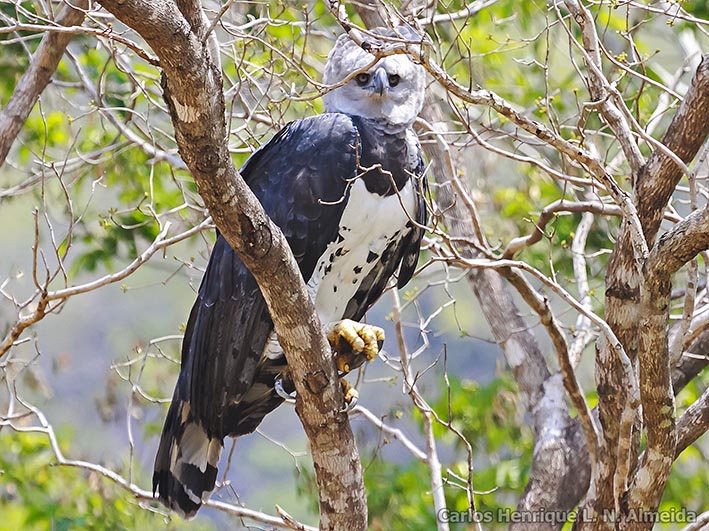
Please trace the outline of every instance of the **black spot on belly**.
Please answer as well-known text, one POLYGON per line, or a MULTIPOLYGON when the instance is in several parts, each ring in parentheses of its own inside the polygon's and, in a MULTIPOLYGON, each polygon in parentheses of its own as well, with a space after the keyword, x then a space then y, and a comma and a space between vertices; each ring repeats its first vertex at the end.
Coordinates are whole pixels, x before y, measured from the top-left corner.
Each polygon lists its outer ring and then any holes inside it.
POLYGON ((339 256, 338 257, 343 255, 343 249, 344 248, 340 247, 335 251, 335 256, 339 256))
POLYGON ((353 270, 355 274, 358 274, 362 272, 362 267, 360 266, 355 266, 353 270))
POLYGON ((337 243, 340 243, 344 241, 344 237, 338 232, 337 237, 337 243))
POLYGON ((369 251, 369 253, 366 259, 367 264, 371 263, 379 257, 379 255, 378 254, 371 251, 369 251))
POLYGON ((333 285, 333 292, 337 292, 337 286, 335 285, 333 285))

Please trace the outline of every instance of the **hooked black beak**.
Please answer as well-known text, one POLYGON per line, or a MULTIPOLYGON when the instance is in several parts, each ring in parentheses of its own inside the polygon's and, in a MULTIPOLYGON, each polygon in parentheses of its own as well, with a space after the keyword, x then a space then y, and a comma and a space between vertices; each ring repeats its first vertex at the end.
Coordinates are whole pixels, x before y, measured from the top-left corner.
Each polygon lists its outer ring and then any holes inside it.
POLYGON ((384 92, 388 87, 388 76, 386 70, 383 68, 378 68, 374 73, 372 79, 374 90, 379 96, 382 96, 384 92))

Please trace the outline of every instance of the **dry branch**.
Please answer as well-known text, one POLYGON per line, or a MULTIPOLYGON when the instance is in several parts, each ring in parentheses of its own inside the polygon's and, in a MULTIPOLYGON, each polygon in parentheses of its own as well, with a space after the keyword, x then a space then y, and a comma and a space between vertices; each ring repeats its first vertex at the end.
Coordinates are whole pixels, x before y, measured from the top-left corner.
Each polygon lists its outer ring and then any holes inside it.
MULTIPOLYGON (((8 103, 0 112, 0 167, 2 166, 15 139, 24 125, 33 107, 50 81, 67 46, 74 34, 70 33, 46 32, 32 59, 29 67, 18 82, 8 103)), ((57 17, 57 25, 62 26, 74 26, 79 24, 83 21, 88 4, 88 0, 77 0, 71 4, 67 3, 57 17)))
MULTIPOLYGON (((134 499, 144 502, 152 502, 156 500, 152 492, 142 489, 131 481, 111 469, 92 462, 67 458, 62 451, 53 426, 41 410, 14 397, 37 418, 38 424, 29 426, 16 422, 18 415, 0 415, 0 427, 7 426, 19 433, 40 433, 47 436, 52 451, 57 465, 80 469, 92 472, 106 478, 132 495, 134 499)), ((205 500, 204 505, 239 518, 243 518, 278 528, 286 529, 296 529, 302 531, 315 531, 315 528, 292 521, 288 521, 281 517, 276 517, 244 507, 226 503, 216 500, 205 500)), ((23 413, 18 416, 24 419, 27 415, 23 413)))
MULTIPOLYGON (((561 379, 549 372, 543 353, 533 333, 526 325, 503 277, 504 273, 484 268, 472 268, 466 276, 487 320, 494 337, 502 350, 524 397, 526 405, 532 416, 535 441, 534 457, 529 481, 517 507, 519 511, 531 512, 543 510, 553 507, 568 510, 574 507, 587 487, 589 467, 583 439, 577 437, 563 395, 561 379), (584 456, 575 462, 568 458, 575 454, 584 456)), ((486 245, 475 206, 463 182, 457 177, 450 151, 441 129, 444 117, 439 100, 428 94, 422 115, 428 132, 436 141, 423 144, 424 150, 432 165, 431 172, 439 186, 437 193, 438 208, 445 213, 444 220, 458 247, 463 239, 471 244, 463 245, 460 252, 466 257, 475 259, 484 255, 481 251, 486 245)), ((369 28, 387 23, 376 9, 377 1, 370 0, 356 6, 359 15, 369 28)), ((539 530, 554 530, 560 526, 550 523, 540 523, 534 527, 539 530)), ((512 524, 511 529, 527 529, 529 524, 512 524)), ((477 142, 485 143, 474 132, 470 130, 477 142)), ((539 162, 526 158, 523 162, 534 164, 539 162)), ((609 209, 618 208, 608 204, 609 209)), ((592 427, 588 432, 596 433, 592 427)), ((468 7, 477 6, 477 2, 468 7)))
POLYGON ((546 226, 557 214, 567 212, 575 212, 573 213, 585 212, 602 215, 618 216, 622 214, 621 210, 617 205, 607 204, 597 201, 570 201, 561 199, 554 202, 543 209, 535 225, 535 229, 530 235, 515 238, 509 242, 502 254, 502 258, 509 259, 513 257, 515 253, 540 241, 544 235, 546 226))
POLYGON ((707 388, 697 400, 687 408, 677 421, 677 441, 675 451, 675 458, 677 458, 685 449, 696 441, 701 436, 709 430, 709 388, 707 388))
POLYGON ((0 343, 0 358, 17 342, 24 330, 42 319, 55 308, 71 297, 92 291, 120 281, 128 277, 144 264, 157 252, 186 239, 211 226, 211 220, 207 219, 190 229, 169 238, 167 236, 171 223, 167 222, 154 241, 147 248, 122 270, 104 276, 89 282, 56 290, 47 291, 46 286, 41 286, 34 295, 40 299, 33 305, 34 309, 28 314, 19 316, 14 324, 0 343), (54 307, 49 305, 55 303, 54 307))
POLYGON ((565 4, 582 30, 582 36, 584 52, 583 57, 589 74, 586 80, 592 100, 599 103, 599 109, 604 119, 609 125, 620 144, 633 174, 636 174, 645 162, 626 119, 618 105, 620 105, 627 114, 625 103, 619 93, 610 84, 602 72, 601 55, 601 47, 593 18, 587 8, 577 0, 565 0, 565 4))
MULTIPOLYGON (((705 54, 697 69, 682 103, 673 118, 661 142, 686 164, 694 158, 709 134, 709 54, 705 54)), ((655 150, 648 159, 638 176, 635 192, 638 212, 648 244, 653 242, 659 228, 664 209, 683 174, 682 170, 673 160, 660 150, 655 150)))

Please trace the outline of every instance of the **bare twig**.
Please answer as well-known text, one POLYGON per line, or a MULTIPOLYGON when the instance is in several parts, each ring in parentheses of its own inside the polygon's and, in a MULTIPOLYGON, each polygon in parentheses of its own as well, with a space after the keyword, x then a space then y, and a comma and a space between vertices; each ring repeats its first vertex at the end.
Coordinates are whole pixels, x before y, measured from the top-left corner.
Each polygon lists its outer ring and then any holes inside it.
MULTIPOLYGON (((414 404, 422 414, 426 441, 426 457, 425 461, 429 469, 431 481, 431 492, 433 497, 435 514, 438 515, 445 511, 447 506, 443 486, 441 464, 438 455, 437 446, 433 430, 433 416, 430 408, 418 391, 410 364, 410 359, 404 338, 401 320, 401 308, 397 291, 393 290, 392 294, 394 315, 394 321, 397 333, 405 390, 412 398, 414 404)), ((443 519, 437 518, 437 531, 449 531, 448 522, 443 519)), ((474 502, 471 502, 469 509, 473 511, 475 507, 474 502)), ((469 494, 471 501, 473 496, 471 487, 469 494)), ((472 477, 468 479, 472 483, 472 477)))
MULTIPOLYGON (((34 55, 29 67, 18 82, 8 103, 0 112, 0 168, 4 163, 11 146, 21 129, 35 104, 49 82, 73 34, 72 32, 63 33, 53 32, 46 32, 34 55)), ((56 29, 66 26, 73 26, 80 23, 84 19, 85 11, 88 7, 88 0, 78 0, 73 4, 67 4, 58 16, 57 21, 58 26, 50 29, 56 29)))
MULTIPOLYGON (((590 74, 587 79, 591 96, 594 102, 600 102, 601 113, 619 141, 634 176, 645 162, 628 124, 618 106, 625 107, 625 103, 617 92, 608 82, 602 72, 601 55, 601 48, 593 19, 589 11, 578 0, 565 0, 565 4, 582 30, 582 36, 584 51, 584 60, 590 74), (615 103, 611 100, 611 96, 615 99, 615 103)), ((558 14, 558 7, 554 1, 554 6, 558 14)))
MULTIPOLYGON (((54 428, 47 420, 46 416, 38 409, 24 402, 23 406, 30 410, 31 414, 37 418, 39 424, 32 426, 19 425, 15 422, 17 416, 0 416, 0 426, 8 426, 20 433, 40 433, 47 436, 58 465, 82 469, 96 473, 108 479, 118 486, 132 494, 135 499, 155 503, 156 499, 152 492, 141 488, 134 483, 126 479, 119 474, 103 466, 91 462, 66 458, 61 450, 54 428)), ((317 529, 297 522, 290 517, 288 521, 282 517, 276 517, 247 508, 210 499, 203 502, 203 505, 237 517, 244 518, 283 529, 293 529, 301 531, 315 531, 317 529)))
POLYGON ((186 239, 198 233, 211 227, 211 219, 207 218, 198 225, 188 230, 169 238, 166 237, 171 226, 171 222, 166 222, 163 228, 151 245, 122 270, 104 276, 86 283, 57 290, 49 291, 42 291, 34 310, 28 315, 20 317, 12 327, 0 344, 0 358, 8 351, 26 328, 37 322, 54 308, 49 304, 53 302, 60 304, 74 296, 92 291, 127 278, 159 251, 186 239))
POLYGON ((502 258, 508 259, 513 257, 516 253, 522 249, 540 241, 545 234, 546 225, 560 213, 567 212, 596 214, 603 215, 618 216, 622 214, 620 207, 616 205, 608 204, 596 201, 571 201, 560 199, 545 207, 542 211, 535 225, 535 229, 530 235, 515 238, 508 243, 502 254, 502 258))

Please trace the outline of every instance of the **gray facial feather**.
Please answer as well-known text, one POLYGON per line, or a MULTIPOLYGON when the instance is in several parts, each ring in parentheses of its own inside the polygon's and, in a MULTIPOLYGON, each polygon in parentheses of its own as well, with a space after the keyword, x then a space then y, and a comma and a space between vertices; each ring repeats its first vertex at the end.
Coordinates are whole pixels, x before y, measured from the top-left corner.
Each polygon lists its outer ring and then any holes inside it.
MULTIPOLYGON (((322 96, 327 112, 339 112, 375 120, 381 123, 391 132, 403 130, 411 126, 423 105, 425 86, 425 71, 422 66, 415 64, 407 55, 393 55, 384 58, 365 71, 371 78, 369 82, 363 84, 354 79, 322 96), (383 79, 385 73, 388 79, 396 80, 381 93, 375 85, 375 80, 383 79)), ((365 68, 374 61, 375 57, 358 46, 347 34, 342 34, 338 39, 328 57, 323 79, 326 84, 336 84, 353 72, 365 68)), ((372 32, 386 36, 396 36, 390 29, 377 28, 372 32)))

